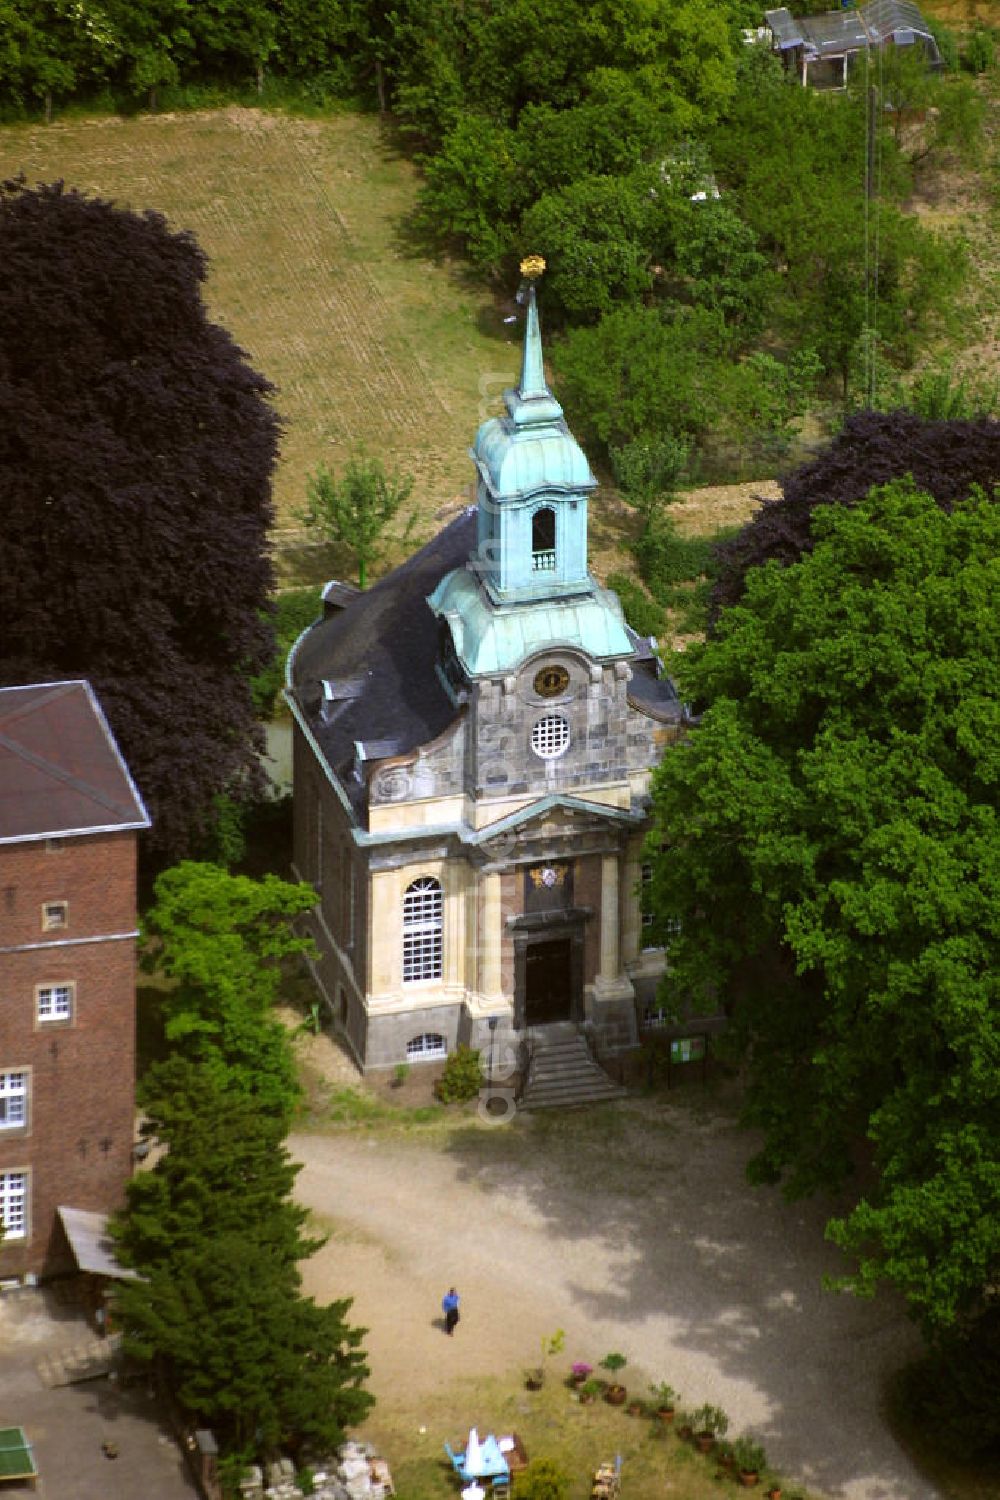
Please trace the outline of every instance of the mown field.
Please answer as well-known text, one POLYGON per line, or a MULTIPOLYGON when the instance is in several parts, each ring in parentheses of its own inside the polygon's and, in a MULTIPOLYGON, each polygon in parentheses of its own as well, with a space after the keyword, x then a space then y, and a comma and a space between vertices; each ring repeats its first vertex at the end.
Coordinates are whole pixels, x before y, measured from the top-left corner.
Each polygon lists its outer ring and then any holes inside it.
POLYGON ((14 126, 0 130, 0 170, 5 178, 22 169, 31 182, 59 180, 133 208, 161 210, 173 227, 193 230, 211 260, 206 295, 209 306, 275 386, 286 433, 275 491, 280 524, 287 528, 303 499, 306 475, 323 459, 336 465, 360 442, 416 476, 419 507, 426 522, 466 501, 472 471, 466 453, 478 422, 496 408, 497 397, 516 372, 517 350, 489 296, 466 282, 460 269, 412 257, 405 248, 400 230, 415 193, 415 170, 384 141, 375 118, 346 114, 319 122, 234 108, 212 113, 58 121, 50 126, 14 126))

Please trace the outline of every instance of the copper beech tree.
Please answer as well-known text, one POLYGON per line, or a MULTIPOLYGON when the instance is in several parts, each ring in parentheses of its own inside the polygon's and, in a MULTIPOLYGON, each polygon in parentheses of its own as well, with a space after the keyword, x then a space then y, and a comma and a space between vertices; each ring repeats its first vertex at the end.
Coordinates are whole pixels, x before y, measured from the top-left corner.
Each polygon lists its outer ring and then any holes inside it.
POLYGON ((0 557, 0 681, 8 684, 85 677, 93 683, 153 818, 152 844, 161 857, 177 857, 210 821, 215 798, 253 784, 260 774, 249 675, 266 663, 273 645, 265 610, 273 579, 267 541, 279 423, 269 399, 270 387, 225 330, 210 320, 201 296, 207 259, 190 233, 171 231, 158 213, 135 214, 57 183, 30 188, 21 180, 0 187, 0 557))

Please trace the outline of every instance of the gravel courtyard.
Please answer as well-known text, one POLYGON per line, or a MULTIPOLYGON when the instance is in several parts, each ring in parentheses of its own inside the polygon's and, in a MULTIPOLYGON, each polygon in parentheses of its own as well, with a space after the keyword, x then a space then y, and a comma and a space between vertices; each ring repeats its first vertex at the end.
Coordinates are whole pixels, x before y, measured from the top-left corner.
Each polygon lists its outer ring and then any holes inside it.
POLYGON ((929 1500, 939 1492, 915 1470, 894 1440, 881 1414, 885 1379, 918 1345, 898 1302, 888 1296, 869 1303, 822 1291, 821 1278, 845 1267, 838 1251, 823 1240, 822 1227, 835 1203, 786 1204, 776 1191, 747 1187, 743 1171, 754 1142, 734 1122, 731 1101, 687 1085, 672 1101, 637 1100, 595 1111, 518 1117, 512 1125, 402 1131, 382 1128, 295 1134, 289 1146, 302 1167, 297 1193, 332 1239, 305 1267, 306 1290, 320 1299, 354 1295, 352 1319, 366 1326, 374 1391, 389 1403, 393 1389, 437 1391, 464 1376, 510 1373, 537 1362, 540 1337, 562 1326, 567 1334, 564 1363, 619 1349, 650 1378, 669 1380, 689 1406, 711 1400, 728 1410, 732 1433, 748 1428, 763 1441, 774 1464, 823 1495, 851 1500, 929 1500), (453 1341, 442 1337, 439 1303, 451 1283, 462 1293, 462 1321, 453 1341))

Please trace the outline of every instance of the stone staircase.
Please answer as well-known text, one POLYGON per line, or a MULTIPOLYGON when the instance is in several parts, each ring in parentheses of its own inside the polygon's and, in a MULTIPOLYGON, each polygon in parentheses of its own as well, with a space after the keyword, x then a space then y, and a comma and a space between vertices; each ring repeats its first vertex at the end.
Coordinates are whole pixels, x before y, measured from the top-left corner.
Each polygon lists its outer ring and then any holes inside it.
POLYGON ((561 1025, 536 1029, 532 1035, 533 1052, 520 1105, 523 1109, 569 1108, 609 1102, 626 1097, 626 1090, 614 1082, 592 1056, 585 1039, 575 1026, 561 1025))
POLYGON ((48 1389, 106 1376, 115 1364, 120 1353, 121 1334, 113 1334, 104 1338, 94 1336, 81 1340, 75 1344, 49 1353, 37 1363, 36 1370, 42 1385, 48 1389))

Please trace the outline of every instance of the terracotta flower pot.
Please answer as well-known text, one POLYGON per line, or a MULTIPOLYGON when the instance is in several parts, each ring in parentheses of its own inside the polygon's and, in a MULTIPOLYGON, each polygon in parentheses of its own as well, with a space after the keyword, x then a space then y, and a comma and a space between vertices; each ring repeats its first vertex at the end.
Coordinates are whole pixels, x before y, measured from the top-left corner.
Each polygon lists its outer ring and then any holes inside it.
POLYGON ((701 1453, 706 1454, 711 1452, 715 1442, 715 1438, 713 1434, 709 1432, 694 1433, 694 1442, 701 1453))
POLYGON ((621 1385, 615 1384, 610 1385, 605 1393, 605 1399, 610 1405, 619 1406, 625 1404, 627 1397, 627 1388, 621 1385))
POLYGON ((644 1407, 642 1401, 632 1401, 628 1403, 627 1410, 629 1415, 638 1417, 643 1415, 644 1407))
POLYGON ((668 1424, 673 1422, 675 1417, 675 1409, 671 1407, 667 1408, 657 1408, 656 1415, 661 1422, 668 1424))
POLYGON ((744 1487, 748 1488, 757 1485, 759 1479, 759 1475, 757 1471, 738 1470, 739 1483, 744 1487))

